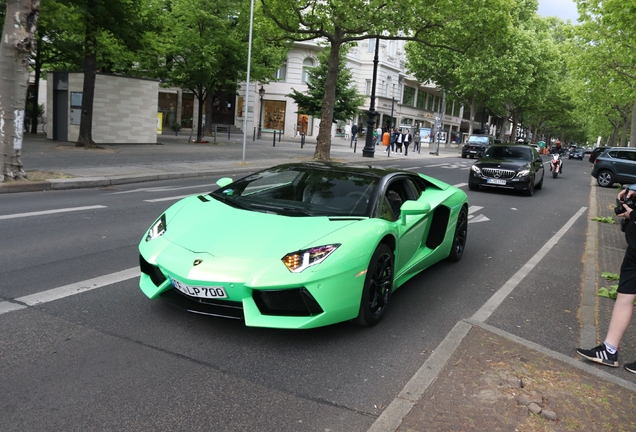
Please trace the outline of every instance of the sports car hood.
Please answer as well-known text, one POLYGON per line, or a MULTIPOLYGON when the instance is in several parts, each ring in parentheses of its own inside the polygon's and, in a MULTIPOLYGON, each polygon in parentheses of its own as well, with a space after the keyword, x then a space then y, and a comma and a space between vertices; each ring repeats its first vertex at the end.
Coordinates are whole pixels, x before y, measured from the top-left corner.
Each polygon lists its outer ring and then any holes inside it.
POLYGON ((351 224, 358 223, 358 220, 321 217, 291 217, 234 208, 213 199, 204 202, 192 196, 179 212, 167 221, 167 228, 164 237, 172 243, 195 253, 208 253, 215 256, 250 258, 258 259, 262 257, 283 256, 287 253, 313 245, 323 237, 351 224))
POLYGON ((517 159, 507 159, 485 158, 481 158, 474 164, 481 169, 486 168, 497 168, 511 170, 515 171, 520 169, 529 167, 530 162, 525 160, 517 159))

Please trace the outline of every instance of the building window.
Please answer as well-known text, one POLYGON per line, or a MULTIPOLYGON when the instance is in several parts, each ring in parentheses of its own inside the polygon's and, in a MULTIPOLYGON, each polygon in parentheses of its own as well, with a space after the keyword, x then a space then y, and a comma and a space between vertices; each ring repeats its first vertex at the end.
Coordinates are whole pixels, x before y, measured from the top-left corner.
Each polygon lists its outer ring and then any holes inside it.
POLYGON ((314 66, 314 60, 310 58, 306 58, 303 62, 302 75, 302 79, 301 77, 302 83, 304 83, 305 84, 309 82, 309 72, 314 66))
POLYGON ((459 102, 455 101, 454 106, 453 112, 453 116, 458 117, 460 116, 461 105, 459 102))
MULTIPOLYGON (((389 98, 389 89, 392 88, 392 81, 391 77, 387 77, 387 83, 385 89, 384 96, 389 98)), ((393 94, 390 96, 393 97, 393 94)))
POLYGON ((438 96, 434 96, 433 105, 433 112, 439 112, 440 104, 440 97, 438 96))
POLYGON ((371 93, 371 80, 366 80, 365 93, 366 95, 370 95, 371 93))
POLYGON ((417 100, 416 107, 421 109, 425 109, 426 107, 426 97, 427 93, 423 91, 419 90, 417 94, 417 100))
POLYGON ((433 111, 433 107, 434 97, 432 94, 428 94, 427 92, 427 100, 426 109, 429 111, 433 111))
POLYGON ((447 100, 446 102, 445 113, 447 115, 452 115, 453 109, 453 105, 454 101, 451 100, 447 100))
POLYGON ((411 87, 407 86, 404 87, 403 99, 402 103, 405 105, 412 106, 414 105, 415 91, 415 89, 411 87))
POLYGON ((287 60, 285 60, 282 65, 276 72, 273 78, 280 81, 284 81, 286 78, 287 60))
POLYGON ((374 37, 373 39, 369 39, 368 47, 367 52, 372 53, 375 51, 375 46, 376 40, 374 37))
POLYGON ((389 43, 389 55, 394 55, 395 53, 395 42, 394 40, 390 40, 389 43))

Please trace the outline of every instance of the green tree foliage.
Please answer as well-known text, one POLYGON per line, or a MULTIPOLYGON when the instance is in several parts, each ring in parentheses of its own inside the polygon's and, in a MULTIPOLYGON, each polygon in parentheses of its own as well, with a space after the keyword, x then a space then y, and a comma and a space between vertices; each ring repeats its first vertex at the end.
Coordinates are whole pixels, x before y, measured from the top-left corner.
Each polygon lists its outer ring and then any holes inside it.
POLYGON ((628 135, 631 142, 636 142, 636 31, 634 24, 636 17, 636 6, 631 2, 612 0, 587 0, 578 2, 581 25, 577 26, 569 62, 570 69, 578 81, 579 117, 589 119, 586 123, 588 136, 593 139, 599 136, 608 137, 605 143, 626 145, 628 135))
MULTIPOLYGON (((247 66, 249 12, 245 2, 237 0, 172 0, 169 14, 166 18, 165 29, 162 39, 165 49, 165 62, 161 76, 167 84, 191 90, 199 102, 199 110, 197 114, 197 143, 202 140, 203 107, 209 96, 224 92, 232 95, 236 94, 237 85, 245 78, 247 66)), ((260 81, 268 80, 283 61, 286 51, 280 44, 264 45, 262 38, 256 37, 253 52, 253 70, 250 77, 260 81)), ((259 22, 255 22, 255 34, 259 34, 259 22)))
POLYGON ((334 112, 337 79, 339 68, 341 47, 349 43, 371 38, 413 40, 432 46, 462 52, 477 43, 488 40, 488 36, 496 34, 500 21, 507 21, 508 0, 468 0, 462 1, 442 0, 333 0, 322 2, 308 2, 300 0, 261 0, 264 14, 275 23, 281 31, 278 39, 298 41, 315 40, 326 42, 329 51, 320 126, 314 158, 322 160, 330 160, 331 128, 334 112))
MULTIPOLYGON (((292 88, 292 93, 287 96, 292 98, 298 106, 300 114, 306 114, 317 117, 321 116, 325 84, 328 68, 328 51, 324 50, 318 53, 319 64, 308 72, 309 78, 306 92, 301 92, 292 88)), ((360 107, 364 102, 364 97, 358 92, 356 87, 352 85, 353 77, 351 70, 346 67, 346 50, 340 52, 338 79, 336 85, 336 91, 333 118, 333 122, 348 120, 352 118, 360 112, 360 107)))

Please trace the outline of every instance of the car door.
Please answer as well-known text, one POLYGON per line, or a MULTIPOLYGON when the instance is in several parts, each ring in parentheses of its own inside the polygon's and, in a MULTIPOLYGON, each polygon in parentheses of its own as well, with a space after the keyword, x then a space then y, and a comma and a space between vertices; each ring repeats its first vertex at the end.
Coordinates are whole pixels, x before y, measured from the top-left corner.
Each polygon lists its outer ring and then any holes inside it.
POLYGON ((533 165, 535 174, 534 178, 535 186, 542 181, 545 173, 544 164, 543 160, 536 149, 532 148, 532 156, 534 160, 533 165))
POLYGON ((616 180, 622 183, 636 183, 636 152, 628 150, 618 150, 610 152, 610 154, 613 158, 611 162, 617 176, 616 180))

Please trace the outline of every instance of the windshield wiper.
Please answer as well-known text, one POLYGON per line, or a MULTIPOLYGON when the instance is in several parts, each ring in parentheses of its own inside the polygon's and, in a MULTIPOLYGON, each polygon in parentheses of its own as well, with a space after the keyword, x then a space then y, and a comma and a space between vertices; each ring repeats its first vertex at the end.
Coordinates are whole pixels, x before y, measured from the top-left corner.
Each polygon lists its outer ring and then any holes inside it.
POLYGON ((251 203, 251 208, 258 209, 266 210, 278 213, 289 215, 296 215, 311 216, 314 214, 306 210, 297 208, 298 207, 279 206, 269 205, 257 203, 251 203))

